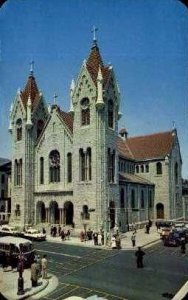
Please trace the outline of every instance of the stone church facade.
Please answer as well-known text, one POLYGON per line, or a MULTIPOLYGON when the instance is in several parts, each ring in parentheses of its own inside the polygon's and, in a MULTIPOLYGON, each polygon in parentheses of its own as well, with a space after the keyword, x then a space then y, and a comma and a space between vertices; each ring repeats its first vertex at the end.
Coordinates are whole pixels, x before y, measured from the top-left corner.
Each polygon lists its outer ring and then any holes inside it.
POLYGON ((152 135, 141 138, 128 138, 126 130, 122 128, 118 134, 118 122, 121 116, 120 109, 120 93, 113 67, 104 65, 96 40, 94 40, 89 56, 83 63, 77 79, 70 84, 70 112, 64 112, 55 103, 48 108, 43 95, 39 90, 32 69, 24 89, 17 92, 16 97, 10 111, 10 123, 9 128, 12 138, 12 192, 11 196, 12 206, 11 222, 21 226, 39 224, 60 224, 73 226, 78 230, 89 227, 96 231, 103 227, 106 231, 116 226, 122 231, 125 231, 128 223, 144 223, 150 218, 178 218, 182 217, 181 186, 181 158, 176 130, 158 134, 152 140, 152 135), (147 147, 142 139, 147 140, 147 147))

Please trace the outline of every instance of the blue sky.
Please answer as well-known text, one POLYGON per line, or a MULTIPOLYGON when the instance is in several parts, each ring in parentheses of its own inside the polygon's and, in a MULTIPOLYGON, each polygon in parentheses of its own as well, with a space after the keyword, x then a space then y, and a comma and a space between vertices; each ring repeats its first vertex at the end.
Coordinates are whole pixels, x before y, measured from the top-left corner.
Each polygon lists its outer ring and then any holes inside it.
POLYGON ((94 24, 99 28, 97 35, 98 43, 104 62, 112 64, 114 68, 121 92, 121 111, 123 115, 119 125, 127 128, 130 136, 143 135, 172 129, 172 122, 175 121, 178 133, 183 161, 183 176, 188 178, 188 80, 188 11, 184 5, 177 0, 51 0, 8 0, 0 10, 0 97, 1 101, 0 112, 0 156, 11 158, 11 142, 8 130, 8 120, 10 104, 14 99, 17 89, 25 86, 29 72, 29 61, 35 60, 34 73, 39 87, 43 92, 47 103, 52 103, 53 94, 58 93, 58 104, 65 110, 69 110, 69 88, 72 78, 76 78, 83 60, 88 56, 92 42, 91 28, 94 24))

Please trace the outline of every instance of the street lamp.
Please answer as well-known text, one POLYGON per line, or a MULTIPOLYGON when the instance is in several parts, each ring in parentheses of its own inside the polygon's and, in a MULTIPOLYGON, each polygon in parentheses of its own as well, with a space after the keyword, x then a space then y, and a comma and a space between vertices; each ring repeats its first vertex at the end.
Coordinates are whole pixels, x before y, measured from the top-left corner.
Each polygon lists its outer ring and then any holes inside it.
POLYGON ((24 269, 24 258, 22 250, 23 250, 23 246, 24 245, 20 244, 20 253, 18 259, 18 270, 19 274, 18 281, 18 286, 17 295, 23 295, 25 293, 24 288, 24 281, 22 276, 24 269))

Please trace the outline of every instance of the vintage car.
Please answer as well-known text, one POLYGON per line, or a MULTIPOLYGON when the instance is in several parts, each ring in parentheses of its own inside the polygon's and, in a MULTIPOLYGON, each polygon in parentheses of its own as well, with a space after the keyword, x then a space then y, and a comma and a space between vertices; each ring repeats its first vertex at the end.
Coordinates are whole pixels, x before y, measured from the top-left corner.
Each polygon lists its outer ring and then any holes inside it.
POLYGON ((168 236, 169 236, 169 235, 171 231, 171 227, 164 227, 160 229, 160 238, 163 239, 168 236))
POLYGON ((23 232, 21 233, 22 235, 22 237, 26 238, 33 241, 42 241, 46 240, 46 234, 41 233, 39 230, 33 228, 29 228, 27 229, 23 232))
POLYGON ((170 232, 170 234, 168 236, 164 237, 163 242, 164 246, 172 246, 176 247, 180 246, 181 242, 181 237, 179 233, 175 231, 174 232, 170 232))
POLYGON ((7 225, 2 225, 0 228, 0 236, 19 236, 19 232, 15 227, 7 225))

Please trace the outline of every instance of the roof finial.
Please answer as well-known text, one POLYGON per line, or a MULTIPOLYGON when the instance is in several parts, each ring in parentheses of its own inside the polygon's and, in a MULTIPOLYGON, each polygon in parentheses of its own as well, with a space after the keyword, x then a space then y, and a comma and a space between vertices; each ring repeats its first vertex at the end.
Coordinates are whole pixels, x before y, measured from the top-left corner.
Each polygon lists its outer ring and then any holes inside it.
POLYGON ((30 75, 33 75, 34 63, 33 59, 30 63, 30 75))
POLYGON ((56 100, 58 96, 55 92, 53 99, 54 103, 55 106, 56 104, 56 100))
POLYGON ((172 129, 175 130, 176 128, 176 126, 175 121, 172 121, 172 129))
POLYGON ((94 25, 92 29, 93 37, 93 43, 96 45, 97 40, 96 35, 97 30, 98 32, 98 27, 97 29, 94 25))

